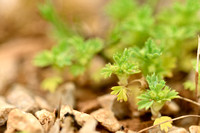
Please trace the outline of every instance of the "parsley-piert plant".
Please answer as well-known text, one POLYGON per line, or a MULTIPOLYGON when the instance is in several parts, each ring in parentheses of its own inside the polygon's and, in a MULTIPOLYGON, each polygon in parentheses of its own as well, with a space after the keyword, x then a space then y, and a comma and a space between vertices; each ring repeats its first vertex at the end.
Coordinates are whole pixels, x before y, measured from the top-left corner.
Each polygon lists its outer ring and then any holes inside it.
MULTIPOLYGON (((118 99, 118 100, 122 100, 127 101, 127 98, 128 90, 131 90, 126 87, 129 86, 128 79, 131 75, 141 72, 144 78, 145 77, 154 73, 160 78, 162 78, 165 76, 169 75, 170 72, 171 74, 171 70, 173 67, 166 64, 163 61, 162 51, 160 47, 157 45, 155 43, 152 39, 148 39, 145 43, 145 46, 142 48, 137 47, 126 49, 121 53, 119 52, 113 55, 114 64, 110 64, 110 63, 106 65, 102 72, 106 78, 111 76, 111 74, 115 74, 118 78, 119 82, 118 81, 119 86, 112 87, 113 92, 112 90, 111 94, 117 95, 118 99)), ((141 84, 141 79, 140 82, 141 84)), ((129 81, 132 82, 134 81, 129 81)))
POLYGON ((148 39, 145 43, 143 48, 136 47, 132 48, 132 60, 138 62, 139 66, 139 67, 141 70, 143 75, 146 76, 155 73, 157 73, 155 74, 162 78, 167 76, 171 76, 172 74, 172 70, 175 66, 175 60, 172 59, 174 58, 170 58, 171 61, 170 62, 166 61, 169 59, 168 55, 166 55, 162 53, 163 49, 160 45, 156 45, 156 44, 152 39, 148 39))
MULTIPOLYGON (((53 68, 55 68, 61 73, 63 69, 67 68, 74 76, 78 76, 83 74, 87 69, 89 65, 91 60, 98 52, 102 50, 103 46, 103 41, 99 38, 94 38, 86 39, 71 28, 70 29, 68 24, 61 20, 52 3, 48 0, 46 0, 45 4, 39 6, 40 11, 43 17, 50 23, 53 28, 53 32, 56 38, 57 44, 52 49, 43 51, 36 56, 34 60, 34 64, 37 66, 41 67, 45 67, 49 66, 53 68)), ((61 74, 52 77, 49 77, 43 81, 42 86, 45 89, 50 90, 52 93, 62 81, 61 74)))
POLYGON ((137 0, 111 0, 106 7, 106 11, 111 20, 112 24, 109 29, 109 33, 106 39, 107 48, 104 51, 106 56, 108 57, 112 57, 113 53, 122 49, 133 46, 142 46, 146 40, 147 39, 149 38, 151 29, 153 28, 154 20, 152 8, 147 4, 140 5, 137 0))
MULTIPOLYGON (((93 58, 95 54, 99 52, 102 48, 103 44, 101 40, 96 38, 92 39, 86 40, 79 36, 75 36, 61 42, 50 50, 46 50, 40 53, 36 56, 34 60, 34 64, 37 66, 43 67, 50 66, 56 69, 57 70, 61 71, 66 68, 68 68, 71 73, 75 76, 82 75, 86 70, 87 69, 91 59, 93 58)), ((53 76, 53 79, 45 80, 44 81, 43 86, 47 86, 49 87, 45 87, 46 89, 53 90, 57 87, 58 83, 54 83, 54 87, 50 87, 49 85, 45 85, 44 83, 49 84, 53 84, 47 81, 55 82, 59 81, 60 84, 60 80, 52 80, 55 79, 53 76)))
POLYGON ((130 60, 132 52, 130 49, 126 49, 122 52, 124 53, 118 53, 114 54, 113 58, 115 63, 111 64, 110 63, 105 66, 102 71, 103 74, 106 78, 111 76, 111 74, 114 74, 118 76, 119 82, 118 81, 119 86, 115 86, 110 89, 114 90, 110 93, 117 96, 117 100, 122 100, 127 101, 127 95, 128 87, 127 89, 128 81, 128 77, 133 74, 139 73, 140 71, 137 64, 130 60))
POLYGON ((153 114, 152 119, 153 119, 157 118, 161 116, 160 112, 159 112, 164 105, 166 101, 170 101, 175 98, 178 98, 178 92, 177 92, 174 90, 165 85, 165 81, 163 80, 161 80, 154 74, 150 76, 145 77, 148 83, 149 87, 150 88, 145 91, 137 98, 141 100, 138 103, 138 108, 139 110, 143 109, 147 109, 146 110, 150 108, 151 110, 152 116, 153 114))

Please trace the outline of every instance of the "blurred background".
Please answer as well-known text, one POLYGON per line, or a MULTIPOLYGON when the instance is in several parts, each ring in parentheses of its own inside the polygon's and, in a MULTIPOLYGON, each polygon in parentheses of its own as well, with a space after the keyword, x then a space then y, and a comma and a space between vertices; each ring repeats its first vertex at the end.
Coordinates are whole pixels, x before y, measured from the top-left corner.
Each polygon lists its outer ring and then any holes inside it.
MULTIPOLYGON (((115 78, 99 80, 104 82, 97 83, 90 79, 90 75, 94 73, 100 68, 101 69, 108 62, 112 62, 112 56, 115 51, 122 50, 127 47, 137 46, 142 49, 144 42, 150 37, 156 38, 156 43, 164 42, 164 48, 169 44, 171 47, 165 51, 167 53, 162 62, 167 71, 164 76, 171 87, 176 89, 182 95, 189 98, 194 99, 193 91, 183 90, 183 82, 189 79, 194 81, 194 73, 192 66, 191 60, 196 58, 197 39, 196 38, 200 30, 200 15, 191 13, 196 11, 192 6, 188 12, 185 12, 185 6, 177 6, 173 11, 171 8, 159 16, 158 13, 166 9, 176 2, 184 3, 186 0, 133 0, 139 3, 130 14, 123 16, 124 11, 130 12, 127 10, 116 9, 119 7, 126 9, 123 5, 121 0, 121 5, 115 5, 111 6, 110 14, 106 12, 106 7, 111 0, 52 0, 53 5, 58 15, 69 28, 82 36, 86 40, 97 36, 103 40, 103 49, 92 59, 90 68, 85 77, 73 78, 70 74, 62 72, 65 83, 69 81, 74 81, 75 85, 79 90, 73 98, 72 106, 82 111, 86 104, 96 101, 94 99, 101 95, 106 94, 110 92, 110 87, 117 84, 117 78, 115 78), (122 19, 116 15, 122 13, 122 19), (119 34, 115 35, 115 30, 119 30, 119 34), (190 28, 190 23, 195 26, 190 28), (85 89, 79 89, 84 85, 85 89), (78 104, 74 104, 75 98, 78 104), (198 18, 191 18, 196 15, 198 18)), ((57 44, 56 36, 52 32, 53 26, 43 18, 42 14, 39 10, 39 5, 44 4, 45 0, 0 0, 0 93, 2 96, 7 95, 8 91, 13 85, 18 84, 24 85, 36 94, 46 98, 48 102, 54 104, 52 107, 57 107, 61 93, 56 98, 53 93, 48 100, 48 93, 41 89, 41 81, 55 72, 47 67, 43 69, 33 65, 33 58, 41 51, 51 48, 57 44)), ((176 101, 179 105, 184 115, 195 111, 186 107, 187 103, 176 101)), ((177 117, 181 114, 176 112, 176 114, 169 114, 177 117)), ((188 122, 186 121, 182 124, 187 126, 188 122)), ((149 114, 147 119, 150 120, 149 114)), ((134 130, 138 128, 134 126, 134 130)), ((189 123, 192 123, 192 118, 189 123)), ((135 123, 131 121, 129 123, 135 123)))

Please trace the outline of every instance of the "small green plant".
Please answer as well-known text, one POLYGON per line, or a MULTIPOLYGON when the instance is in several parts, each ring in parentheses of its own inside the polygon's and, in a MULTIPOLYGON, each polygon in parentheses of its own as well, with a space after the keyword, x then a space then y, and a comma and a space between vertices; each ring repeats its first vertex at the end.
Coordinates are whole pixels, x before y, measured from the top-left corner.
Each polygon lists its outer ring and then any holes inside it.
POLYGON ((61 18, 56 11, 52 2, 53 1, 47 0, 45 0, 45 3, 44 4, 40 4, 39 6, 39 10, 43 18, 46 20, 51 24, 53 32, 55 37, 59 39, 64 39, 62 38, 73 36, 75 33, 67 24, 63 22, 61 18))
POLYGON ((174 91, 176 90, 170 90, 172 89, 165 85, 165 81, 164 80, 160 80, 154 73, 153 75, 149 76, 146 77, 147 83, 148 81, 149 89, 144 92, 137 98, 141 100, 138 103, 138 108, 139 110, 143 109, 147 109, 146 110, 150 108, 153 116, 152 118, 157 118, 161 116, 159 111, 160 111, 161 107, 162 108, 166 101, 170 101, 175 98, 178 98, 178 92, 174 91))
MULTIPOLYGON (((112 24, 110 27, 109 33, 106 39, 107 48, 104 51, 105 56, 112 57, 113 53, 122 49, 135 46, 142 47, 147 38, 151 37, 155 39, 159 43, 163 49, 164 54, 163 60, 172 60, 173 63, 165 63, 165 65, 169 65, 169 67, 173 67, 177 66, 177 69, 188 72, 192 67, 189 62, 193 57, 192 52, 196 47, 196 43, 194 38, 200 30, 200 20, 199 16, 200 6, 200 0, 187 0, 184 2, 172 2, 172 6, 162 9, 158 11, 155 11, 155 6, 158 1, 147 1, 147 3, 140 4, 135 0, 112 0, 107 6, 106 10, 109 17, 111 18, 112 24)), ((169 71, 167 76, 173 76, 169 71)))
POLYGON ((167 55, 162 53, 164 50, 165 49, 158 45, 151 39, 149 39, 145 42, 145 46, 142 48, 136 47, 132 48, 132 54, 133 60, 135 60, 139 65, 143 75, 146 76, 150 74, 157 73, 155 74, 162 78, 168 76, 169 78, 172 74, 172 70, 175 66, 175 59, 167 55), (170 59, 171 60, 170 62, 166 59, 170 59))
MULTIPOLYGON (((48 21, 49 21, 53 28, 53 32, 56 38, 57 44, 52 49, 43 51, 36 56, 34 60, 34 64, 37 66, 41 67, 45 67, 49 66, 55 69, 60 73, 67 68, 74 76, 78 76, 83 74, 87 69, 89 65, 91 60, 98 52, 102 50, 103 46, 103 41, 99 38, 94 38, 86 39, 75 31, 72 30, 72 28, 62 21, 58 14, 54 8, 52 3, 51 2, 47 0, 45 4, 39 6, 40 11, 43 17, 48 21)), ((63 75, 59 74, 52 77, 53 78, 44 79, 43 83, 42 84, 42 88, 44 88, 51 91, 51 92, 54 91, 57 87, 62 81, 60 79, 63 75), (59 75, 60 76, 59 81, 58 79, 59 75)))
MULTIPOLYGON (((150 38, 146 43, 144 49, 134 48, 125 49, 122 53, 118 53, 114 54, 113 58, 114 62, 113 64, 108 64, 103 68, 102 72, 105 77, 109 77, 113 74, 117 75, 119 82, 118 81, 119 86, 115 86, 111 88, 112 92, 110 93, 117 96, 117 100, 123 101, 127 101, 130 91, 131 91, 129 85, 132 81, 128 80, 131 75, 138 73, 142 73, 146 79, 148 83, 149 87, 149 89, 143 92, 138 98, 140 100, 138 103, 138 109, 140 110, 144 108, 146 109, 146 110, 150 108, 153 116, 152 118, 156 118, 160 117, 160 113, 159 112, 161 108, 162 108, 166 101, 170 101, 175 98, 179 97, 177 92, 174 90, 165 85, 165 81, 161 79, 163 78, 163 73, 155 70, 159 70, 160 66, 158 65, 156 61, 160 62, 161 58, 159 57, 163 54, 161 54, 161 50, 157 47, 156 46, 150 38), (148 76, 148 75, 152 75, 153 76, 148 76), (154 73, 157 72, 157 74, 154 73), (151 68, 153 67, 154 69, 151 68)), ((167 70, 163 69, 161 70, 165 71, 167 70)))
POLYGON ((165 48, 165 53, 169 54, 177 59, 177 65, 179 70, 182 70, 187 72, 191 70, 192 66, 189 62, 191 61, 193 57, 192 55, 192 51, 196 49, 196 42, 195 37, 200 30, 200 19, 198 13, 199 15, 200 7, 200 1, 198 0, 187 0, 183 3, 179 2, 174 2, 171 7, 163 9, 156 16, 157 24, 152 32, 151 36, 155 38, 160 41, 165 48), (169 20, 168 18, 170 18, 170 22, 169 20))
POLYGON ((145 43, 145 44, 144 48, 135 47, 133 48, 126 49, 121 53, 117 53, 113 55, 114 64, 107 64, 103 70, 102 71, 103 74, 106 78, 111 76, 111 74, 114 74, 118 76, 119 82, 118 81, 119 86, 112 87, 111 89, 114 90, 110 93, 118 96, 118 100, 122 100, 126 101, 127 99, 127 94, 129 89, 127 88, 128 82, 128 78, 132 75, 141 72, 144 77, 151 74, 156 73, 160 78, 164 78, 163 77, 171 74, 171 71, 173 67, 173 61, 172 59, 171 64, 166 64, 166 62, 163 58, 162 52, 161 48, 157 45, 155 43, 152 39, 148 39, 145 43))
POLYGON ((51 50, 42 52, 36 56, 35 61, 34 59, 35 65, 42 67, 51 66, 62 69, 62 68, 69 67, 71 73, 76 76, 82 74, 85 70, 90 61, 96 53, 97 53, 102 49, 103 43, 100 39, 95 38, 95 39, 84 40, 82 37, 78 36, 74 36, 74 37, 69 38, 57 45, 52 48, 51 50))
POLYGON ((107 6, 106 10, 112 22, 113 22, 111 27, 110 27, 108 36, 106 40, 107 47, 104 52, 107 57, 111 57, 116 51, 120 51, 122 49, 133 46, 142 46, 142 45, 150 35, 150 32, 153 27, 154 21, 154 17, 152 17, 152 8, 150 8, 148 4, 144 5, 139 5, 137 1, 135 0, 112 0, 107 6))
MULTIPOLYGON (((76 36, 68 39, 53 47, 51 50, 46 50, 40 53, 35 57, 34 62, 35 65, 38 66, 42 67, 51 66, 61 71, 66 68, 68 68, 71 73, 75 76, 82 75, 86 70, 90 62, 90 61, 96 53, 98 53, 102 48, 103 44, 101 40, 96 38, 97 39, 93 39, 85 40, 81 37, 76 37, 76 36)), ((49 85, 49 90, 55 90, 51 87, 57 87, 58 86, 54 86, 50 87, 49 85)), ((58 82, 57 81, 56 79, 54 85, 58 82)))
MULTIPOLYGON (((42 16, 51 24, 57 44, 50 49, 42 52, 37 55, 34 60, 34 65, 41 67, 51 67, 61 73, 44 79, 41 85, 44 89, 54 92, 58 85, 63 82, 62 75, 63 70, 67 69, 72 74, 76 77, 82 75, 86 72, 92 58, 99 53, 114 63, 109 63, 102 69, 102 73, 106 78, 111 77, 112 74, 117 76, 118 80, 118 85, 111 88, 111 94, 116 95, 118 101, 128 101, 133 91, 137 97, 139 110, 144 109, 150 109, 152 114, 152 119, 155 119, 154 125, 160 124, 160 128, 166 132, 168 131, 168 128, 172 127, 172 121, 165 123, 159 124, 167 120, 171 120, 171 118, 165 116, 161 117, 160 111, 166 102, 176 98, 179 98, 195 104, 199 106, 199 104, 189 99, 180 97, 176 91, 167 86, 163 79, 166 77, 171 77, 173 68, 177 71, 181 70, 186 71, 190 70, 191 66, 189 62, 193 57, 193 52, 196 48, 196 43, 194 39, 195 35, 200 31, 200 19, 199 15, 200 7, 200 0, 187 0, 183 3, 179 2, 173 2, 171 7, 165 8, 158 11, 155 8, 157 4, 158 0, 146 0, 146 2, 139 3, 137 0, 111 0, 106 7, 106 11, 111 21, 107 36, 105 34, 105 40, 103 41, 99 38, 91 38, 87 39, 73 27, 66 22, 64 22, 57 12, 50 0, 46 0, 45 4, 39 6, 40 11, 42 16), (148 88, 143 90, 138 96, 134 89, 140 88, 133 84, 136 82, 144 83, 148 88), (133 79, 138 76, 141 76, 141 79, 133 79), (104 42, 106 46, 102 46, 104 42)), ((195 83, 188 81, 183 85, 191 90, 195 90, 195 83)))
POLYGON ((115 64, 110 64, 110 63, 105 66, 105 68, 103 68, 102 73, 106 78, 111 76, 111 74, 114 74, 118 76, 119 82, 118 81, 119 86, 115 86, 110 89, 114 90, 110 93, 118 96, 118 100, 122 100, 127 101, 127 95, 128 87, 127 89, 128 81, 128 77, 133 74, 137 73, 141 72, 140 71, 137 64, 132 61, 131 58, 132 51, 130 49, 126 49, 122 52, 124 53, 117 53, 113 55, 114 63, 115 64))

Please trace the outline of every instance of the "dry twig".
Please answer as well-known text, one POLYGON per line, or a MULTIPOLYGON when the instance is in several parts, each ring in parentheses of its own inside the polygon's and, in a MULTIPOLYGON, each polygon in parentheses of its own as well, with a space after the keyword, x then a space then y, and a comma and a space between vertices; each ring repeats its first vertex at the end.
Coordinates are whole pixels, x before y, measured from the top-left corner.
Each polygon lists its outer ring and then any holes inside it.
POLYGON ((198 101, 199 94, 198 87, 198 83, 199 69, 199 62, 200 48, 200 38, 198 35, 198 43, 197 56, 197 62, 196 66, 195 79, 195 86, 196 100, 198 101))
POLYGON ((141 133, 151 129, 162 124, 167 122, 179 120, 185 118, 191 117, 195 117, 200 118, 200 115, 186 115, 182 116, 169 120, 163 122, 156 125, 151 126, 141 130, 136 133, 141 133))
POLYGON ((181 97, 178 98, 181 99, 191 103, 200 107, 200 103, 197 102, 187 98, 181 97))

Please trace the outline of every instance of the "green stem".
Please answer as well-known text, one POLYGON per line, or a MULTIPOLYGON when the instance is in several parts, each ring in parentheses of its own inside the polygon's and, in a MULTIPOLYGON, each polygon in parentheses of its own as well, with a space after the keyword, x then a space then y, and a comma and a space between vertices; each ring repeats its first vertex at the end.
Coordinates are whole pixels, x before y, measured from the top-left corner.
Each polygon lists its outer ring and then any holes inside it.
POLYGON ((162 103, 154 102, 151 108, 152 117, 152 121, 153 120, 161 116, 160 111, 161 109, 164 105, 164 103, 160 102, 162 103))
POLYGON ((119 82, 117 83, 121 86, 127 86, 128 84, 128 77, 126 76, 118 76, 119 82))

